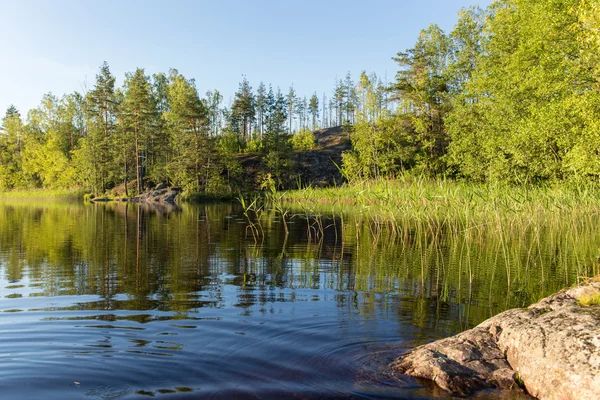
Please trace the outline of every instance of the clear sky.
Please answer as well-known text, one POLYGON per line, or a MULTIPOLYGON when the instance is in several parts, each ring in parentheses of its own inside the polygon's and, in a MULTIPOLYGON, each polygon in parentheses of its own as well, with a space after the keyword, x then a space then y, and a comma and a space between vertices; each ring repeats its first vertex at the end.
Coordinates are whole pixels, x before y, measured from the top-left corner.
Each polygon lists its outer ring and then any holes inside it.
POLYGON ((485 8, 491 0, 243 0, 95 0, 0 0, 0 115, 12 103, 23 113, 38 105, 43 94, 49 92, 59 95, 92 87, 100 65, 105 59, 121 85, 125 73, 139 67, 145 68, 147 74, 177 69, 186 77, 195 79, 201 96, 209 89, 219 89, 228 104, 244 74, 255 90, 260 80, 286 91, 292 83, 299 94, 309 96, 316 90, 321 98, 323 92, 330 93, 336 77, 343 78, 349 70, 355 78, 363 70, 393 79, 398 66, 390 59, 397 53, 413 46, 420 30, 435 22, 448 33, 456 22, 458 10, 476 3, 485 8))

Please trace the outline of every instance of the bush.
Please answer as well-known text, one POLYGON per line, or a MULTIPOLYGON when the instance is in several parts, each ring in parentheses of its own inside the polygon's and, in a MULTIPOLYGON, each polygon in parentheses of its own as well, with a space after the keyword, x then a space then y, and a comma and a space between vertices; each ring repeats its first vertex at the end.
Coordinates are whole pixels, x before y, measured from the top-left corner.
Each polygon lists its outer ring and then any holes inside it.
POLYGON ((308 129, 305 129, 293 135, 290 140, 292 145, 293 149, 297 151, 308 150, 315 148, 315 137, 312 131, 308 129))

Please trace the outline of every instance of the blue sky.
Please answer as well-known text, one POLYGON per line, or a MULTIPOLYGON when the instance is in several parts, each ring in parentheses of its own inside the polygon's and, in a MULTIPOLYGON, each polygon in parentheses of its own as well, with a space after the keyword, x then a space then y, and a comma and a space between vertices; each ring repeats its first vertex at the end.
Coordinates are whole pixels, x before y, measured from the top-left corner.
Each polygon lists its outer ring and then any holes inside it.
MULTIPOLYGON (((43 94, 49 92, 59 95, 92 87, 99 67, 105 59, 121 84, 125 73, 139 67, 145 68, 147 74, 166 72, 173 66, 188 78, 195 78, 201 96, 209 89, 219 89, 228 103, 244 74, 255 89, 261 80, 285 91, 292 83, 299 94, 310 96, 315 91, 329 94, 336 78, 343 78, 349 70, 355 77, 363 70, 393 79, 398 66, 390 58, 397 53, 413 46, 420 30, 435 22, 448 32, 456 22, 458 11, 463 7, 475 4, 478 0, 374 0, 368 1, 340 0, 270 1, 264 0, 159 1, 151 0, 0 0, 0 38, 2 57, 0 63, 0 112, 2 116, 9 104, 15 104, 22 113, 38 105, 43 94)), ((486 7, 491 0, 480 1, 479 6, 486 7)))

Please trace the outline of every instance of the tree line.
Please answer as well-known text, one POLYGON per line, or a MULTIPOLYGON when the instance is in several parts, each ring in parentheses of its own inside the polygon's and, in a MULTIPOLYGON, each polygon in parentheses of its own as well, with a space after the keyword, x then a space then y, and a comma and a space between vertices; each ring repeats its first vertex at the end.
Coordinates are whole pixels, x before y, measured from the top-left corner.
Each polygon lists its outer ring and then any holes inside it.
POLYGON ((142 68, 126 74, 123 85, 118 89, 107 62, 102 65, 91 90, 59 97, 45 94, 39 107, 30 111, 25 120, 13 106, 6 111, 0 131, 0 188, 63 187, 86 187, 98 194, 118 185, 139 192, 145 182, 168 182, 195 192, 232 192, 244 178, 237 153, 248 152, 263 154, 265 170, 281 187, 292 177, 290 155, 295 148, 311 148, 313 129, 343 125, 352 142, 352 149, 343 155, 342 171, 348 180, 392 177, 407 170, 420 174, 449 176, 479 181, 526 183, 559 180, 597 179, 600 175, 600 6, 595 0, 497 0, 485 10, 475 6, 461 10, 455 26, 448 34, 434 24, 421 31, 414 46, 399 53, 393 58, 400 66, 393 82, 363 71, 355 83, 351 75, 337 80, 330 95, 299 96, 292 85, 286 92, 261 82, 255 91, 244 77, 230 105, 224 105, 222 93, 214 89, 201 98, 193 79, 186 78, 176 70, 147 76, 142 68))
MULTIPOLYGON (((126 195, 143 191, 145 182, 166 182, 183 187, 191 192, 226 193, 235 191, 243 181, 241 166, 236 157, 241 152, 262 153, 266 167, 265 172, 280 186, 293 175, 289 154, 295 149, 310 149, 314 141, 312 130, 353 121, 355 113, 361 107, 350 73, 345 80, 336 81, 333 98, 328 102, 325 93, 320 100, 315 92, 309 99, 298 96, 292 85, 287 93, 261 82, 256 92, 244 77, 230 106, 224 105, 221 93, 217 90, 208 91, 204 97, 200 96, 193 79, 186 78, 176 70, 147 76, 142 68, 126 74, 122 87, 116 87, 116 79, 106 62, 100 67, 93 88, 86 93, 72 93, 59 98, 51 94, 44 95, 40 105, 29 112, 24 121, 15 106, 10 106, 2 120, 0 131, 0 189, 85 187, 98 194, 120 185, 126 195)), ((386 97, 383 84, 379 82, 381 98, 386 97)))

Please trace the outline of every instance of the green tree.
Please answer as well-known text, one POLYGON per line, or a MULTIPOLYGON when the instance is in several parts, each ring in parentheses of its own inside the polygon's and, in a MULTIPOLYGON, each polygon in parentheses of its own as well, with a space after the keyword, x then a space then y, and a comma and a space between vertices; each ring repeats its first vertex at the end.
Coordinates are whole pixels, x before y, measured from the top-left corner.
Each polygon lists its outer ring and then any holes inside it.
POLYGON ((231 107, 231 117, 232 125, 244 142, 248 143, 252 138, 252 126, 255 116, 255 102, 251 87, 247 79, 244 77, 243 81, 240 83, 239 88, 235 95, 233 103, 231 107))
POLYGON ((29 178, 26 180, 36 187, 55 188, 68 188, 72 187, 75 180, 75 171, 68 158, 61 149, 61 145, 57 131, 53 129, 49 129, 45 134, 43 139, 37 139, 33 136, 29 136, 25 143, 22 153, 21 173, 29 178))
POLYGON ((264 129, 264 120, 266 111, 267 93, 266 88, 263 82, 261 82, 257 90, 256 99, 255 103, 256 107, 255 106, 257 116, 256 117, 258 133, 258 141, 262 140, 262 137, 264 129))
POLYGON ((170 180, 176 184, 181 185, 192 191, 206 190, 208 181, 215 163, 214 146, 208 134, 209 128, 208 111, 206 106, 199 96, 193 79, 187 79, 175 70, 171 70, 169 75, 168 98, 170 106, 169 110, 165 115, 170 133, 173 156, 167 166, 170 180))
POLYGON ((155 120, 156 126, 152 136, 149 157, 149 166, 148 175, 153 182, 166 182, 169 180, 167 170, 167 165, 173 154, 171 147, 169 132, 167 127, 166 114, 170 109, 168 94, 169 80, 166 74, 163 73, 153 74, 152 83, 152 94, 157 116, 155 120))
POLYGON ((582 44, 593 30, 586 31, 577 13, 585 3, 578 0, 555 1, 551 0, 506 0, 493 3, 484 30, 488 39, 483 42, 482 55, 478 58, 477 65, 447 120, 448 129, 451 136, 450 160, 460 173, 473 179, 484 180, 502 180, 520 183, 565 178, 571 176, 600 176, 600 164, 597 154, 600 147, 598 94, 593 68, 584 67, 586 50, 582 44))
POLYGON ((342 85, 343 96, 343 104, 342 108, 345 115, 345 122, 352 124, 354 123, 354 116, 356 105, 356 92, 354 84, 350 72, 348 72, 342 85))
POLYGON ((422 169, 432 174, 443 172, 445 168, 443 160, 449 141, 444 124, 444 119, 448 110, 448 66, 452 49, 450 40, 437 25, 431 25, 428 29, 422 30, 414 47, 404 52, 400 52, 393 59, 402 67, 396 76, 396 82, 393 86, 396 98, 404 104, 418 138, 418 146, 421 154, 419 163, 422 169))
POLYGON ((401 115, 394 116, 386 109, 382 109, 379 101, 380 89, 376 74, 367 75, 366 72, 362 72, 356 90, 360 105, 354 125, 351 130, 350 135, 352 143, 352 150, 343 153, 343 172, 346 178, 350 180, 369 178, 391 177, 400 170, 414 166, 415 156, 415 137, 409 116, 401 115))
POLYGON ((146 169, 148 166, 148 155, 151 150, 153 138, 156 134, 157 122, 156 124, 157 115, 156 104, 153 96, 150 78, 144 74, 144 69, 138 68, 135 72, 126 74, 124 89, 123 100, 121 106, 121 111, 124 115, 123 121, 125 125, 125 130, 129 132, 130 141, 125 140, 123 152, 123 174, 125 186, 127 186, 127 179, 129 172, 129 166, 135 165, 135 173, 137 185, 137 192, 141 193, 144 188, 143 182, 146 169), (128 161, 130 153, 134 155, 134 160, 128 161))
POLYGON ((483 10, 477 6, 473 6, 461 10, 458 15, 458 19, 457 23, 449 36, 452 43, 451 54, 451 59, 448 69, 449 90, 454 95, 459 95, 464 92, 464 85, 471 80, 472 75, 476 68, 479 58, 482 54, 485 38, 483 30, 484 30, 486 19, 488 14, 483 10))
POLYGON ((210 132, 211 136, 218 136, 220 132, 221 124, 221 105, 223 98, 220 92, 216 89, 213 91, 206 91, 206 101, 210 128, 210 132))
POLYGON ((78 179, 81 184, 92 189, 96 193, 103 192, 113 183, 113 179, 117 174, 117 166, 112 158, 110 149, 116 130, 116 114, 118 105, 115 94, 115 78, 111 73, 108 65, 105 61, 96 77, 95 87, 86 95, 87 129, 87 135, 79 141, 79 145, 73 154, 78 179))
POLYGON ((293 172, 293 164, 291 160, 291 156, 292 146, 290 142, 290 135, 287 131, 286 126, 288 105, 286 99, 279 89, 274 95, 272 88, 270 88, 267 96, 268 112, 266 116, 266 131, 263 138, 263 150, 266 154, 265 159, 268 173, 274 178, 278 187, 282 187, 290 182, 293 172))
POLYGON ((21 165, 22 152, 24 147, 25 132, 25 128, 18 111, 14 105, 8 107, 2 122, 0 133, 0 188, 7 189, 24 186, 25 182, 23 177, 21 165))
POLYGON ((64 96, 60 100, 55 96, 46 93, 42 99, 40 106, 28 112, 28 120, 21 157, 21 174, 27 178, 28 184, 37 187, 59 188, 72 187, 75 180, 74 171, 70 161, 71 151, 76 144, 80 135, 79 131, 81 127, 76 126, 76 121, 84 119, 84 115, 76 115, 82 111, 78 107, 77 102, 82 100, 80 96, 64 96))
POLYGON ((315 91, 309 100, 308 109, 310 114, 312 118, 312 129, 315 130, 317 129, 317 122, 319 114, 319 100, 317 95, 315 91))
POLYGON ((334 94, 332 100, 332 106, 334 106, 329 109, 335 109, 335 125, 338 126, 343 124, 343 120, 346 91, 343 82, 340 80, 336 82, 334 90, 334 94))
POLYGON ((291 133, 293 132, 293 128, 292 124, 293 124, 294 107, 296 104, 298 99, 295 91, 292 84, 289 89, 287 97, 288 112, 289 124, 289 128, 288 132, 291 133))

